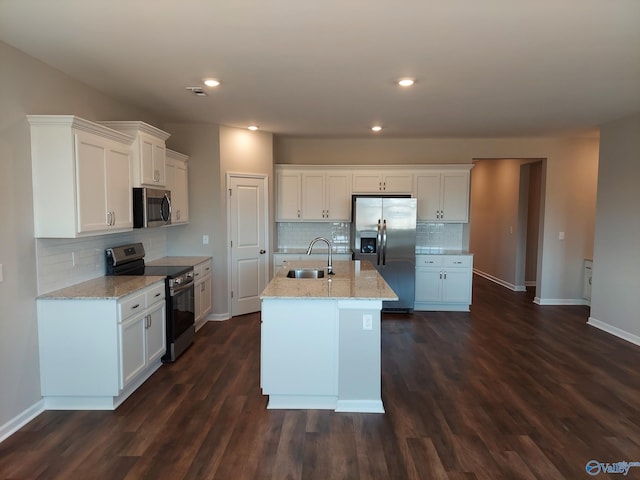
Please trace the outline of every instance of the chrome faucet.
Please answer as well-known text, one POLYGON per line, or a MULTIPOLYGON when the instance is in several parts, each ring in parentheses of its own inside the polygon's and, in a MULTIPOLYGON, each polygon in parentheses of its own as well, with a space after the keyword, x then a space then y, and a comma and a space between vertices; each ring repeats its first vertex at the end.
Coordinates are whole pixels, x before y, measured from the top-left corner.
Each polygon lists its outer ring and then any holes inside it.
POLYGON ((329 240, 323 237, 315 237, 311 242, 309 246, 307 251, 307 255, 311 254, 313 246, 319 241, 322 241, 326 243, 328 248, 328 266, 327 271, 328 275, 334 275, 334 272, 332 270, 332 246, 329 240))

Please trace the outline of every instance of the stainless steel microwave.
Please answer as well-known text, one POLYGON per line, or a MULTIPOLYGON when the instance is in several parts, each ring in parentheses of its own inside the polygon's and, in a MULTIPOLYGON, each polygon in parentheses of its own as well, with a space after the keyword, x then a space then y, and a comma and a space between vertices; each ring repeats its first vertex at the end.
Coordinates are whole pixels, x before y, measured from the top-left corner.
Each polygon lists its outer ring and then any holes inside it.
POLYGON ((146 188, 133 188, 133 218, 134 228, 147 228, 168 225, 171 223, 171 194, 169 190, 165 190, 146 188))

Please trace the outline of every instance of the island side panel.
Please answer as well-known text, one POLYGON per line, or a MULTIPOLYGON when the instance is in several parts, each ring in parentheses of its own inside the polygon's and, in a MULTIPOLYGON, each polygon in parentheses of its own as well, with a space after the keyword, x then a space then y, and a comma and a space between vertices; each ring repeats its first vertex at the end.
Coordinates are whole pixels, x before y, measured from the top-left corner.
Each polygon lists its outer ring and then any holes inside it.
POLYGON ((286 299, 264 299, 262 303, 261 350, 261 386, 264 394, 270 396, 269 408, 334 408, 337 397, 337 323, 338 319, 337 302, 330 300, 286 299))
POLYGON ((348 302, 339 302, 339 396, 336 411, 349 412, 361 412, 384 413, 381 397, 381 329, 380 318, 381 302, 350 301, 348 302))

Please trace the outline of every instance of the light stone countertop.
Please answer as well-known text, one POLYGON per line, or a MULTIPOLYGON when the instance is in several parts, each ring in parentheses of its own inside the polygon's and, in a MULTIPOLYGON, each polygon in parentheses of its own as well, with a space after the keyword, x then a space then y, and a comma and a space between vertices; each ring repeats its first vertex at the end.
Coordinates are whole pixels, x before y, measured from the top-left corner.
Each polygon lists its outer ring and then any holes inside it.
POLYGON ((151 266, 166 266, 193 267, 201 263, 206 261, 211 260, 212 257, 208 256, 168 256, 170 257, 165 257, 148 262, 146 262, 146 265, 151 266))
POLYGON ((288 267, 280 268, 274 273, 274 277, 261 294, 260 299, 325 299, 380 300, 389 301, 398 300, 397 296, 369 261, 339 261, 333 262, 333 269, 336 275, 326 276, 326 261, 288 261, 288 267), (295 279, 286 277, 288 270, 297 268, 325 268, 325 277, 320 279, 295 279))
MULTIPOLYGON (((274 250, 274 254, 307 254, 307 248, 303 247, 285 247, 283 248, 278 248, 274 250)), ((328 251, 326 244, 318 243, 313 248, 312 254, 322 254, 327 255, 328 251)), ((332 249, 332 254, 347 254, 351 255, 352 252, 350 248, 341 247, 336 249, 335 245, 332 249)))
POLYGON ((117 300, 137 291, 159 282, 164 282, 165 277, 161 276, 104 276, 87 281, 38 296, 37 299, 50 300, 66 300, 113 299, 117 300))
POLYGON ((431 247, 416 247, 416 252, 415 250, 416 255, 469 255, 473 256, 473 254, 468 251, 464 250, 445 249, 441 248, 431 247))

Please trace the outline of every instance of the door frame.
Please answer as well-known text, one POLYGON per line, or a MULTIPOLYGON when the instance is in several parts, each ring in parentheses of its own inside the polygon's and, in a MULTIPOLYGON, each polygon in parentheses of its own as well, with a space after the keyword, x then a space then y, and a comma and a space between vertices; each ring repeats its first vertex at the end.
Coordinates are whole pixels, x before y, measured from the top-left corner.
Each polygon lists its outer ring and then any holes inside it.
POLYGON ((270 209, 269 202, 269 175, 261 173, 252 173, 226 172, 225 194, 226 204, 226 219, 227 241, 226 245, 227 255, 227 302, 229 313, 229 318, 233 318, 234 314, 231 294, 233 286, 233 273, 232 250, 231 243, 232 239, 231 224, 231 205, 229 192, 232 178, 255 178, 263 181, 264 187, 264 201, 265 208, 264 212, 265 228, 265 235, 264 242, 266 253, 267 263, 265 271, 265 287, 269 280, 271 250, 270 249, 270 233, 271 229, 269 213, 270 209))

